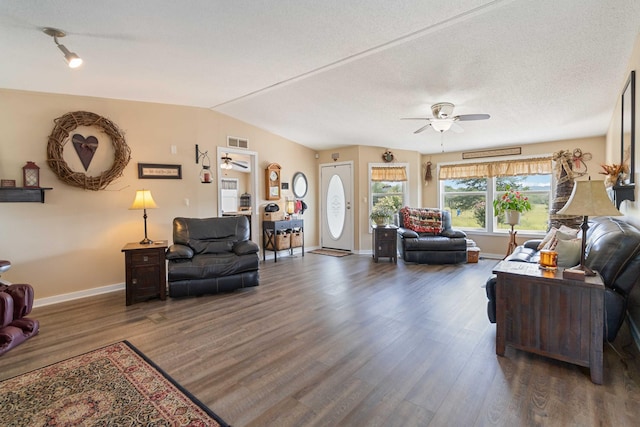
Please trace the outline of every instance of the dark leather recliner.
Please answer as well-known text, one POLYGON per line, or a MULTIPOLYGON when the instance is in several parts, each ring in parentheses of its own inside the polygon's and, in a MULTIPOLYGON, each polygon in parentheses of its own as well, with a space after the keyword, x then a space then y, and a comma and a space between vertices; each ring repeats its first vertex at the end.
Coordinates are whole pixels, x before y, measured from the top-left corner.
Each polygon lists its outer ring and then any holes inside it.
POLYGON ((405 223, 403 210, 412 208, 403 208, 399 214, 399 227, 397 231, 398 241, 398 247, 401 257, 405 262, 423 264, 453 264, 467 262, 467 248, 466 235, 463 231, 452 229, 451 222, 451 215, 449 211, 432 208, 413 208, 413 210, 439 211, 441 213, 442 229, 439 233, 418 232, 413 230, 410 225, 405 223))
MULTIPOLYGON (((34 291, 32 286, 27 284, 8 284, 0 283, 0 356, 38 333, 39 329, 39 321, 24 317, 31 312, 34 298, 34 291)), ((12 265, 7 261, 0 261, 0 273, 5 271, 12 265)))
MULTIPOLYGON (((631 225, 619 219, 611 217, 597 217, 589 220, 589 228, 587 232, 587 241, 585 265, 598 272, 601 276, 605 285, 604 303, 605 303, 604 339, 609 342, 615 340, 617 334, 625 319, 629 294, 640 278, 640 231, 631 225)), ((539 259, 537 247, 541 240, 531 240, 519 247, 505 260, 516 262, 530 262, 537 263, 539 259)), ((491 275, 486 283, 486 292, 488 299, 487 311, 490 322, 495 324, 496 318, 495 294, 496 276, 491 275)))
POLYGON ((173 223, 173 244, 167 249, 169 296, 174 297, 189 296, 232 291, 236 289, 259 285, 259 248, 257 244, 249 240, 249 222, 245 215, 236 216, 207 218, 174 218, 173 223))

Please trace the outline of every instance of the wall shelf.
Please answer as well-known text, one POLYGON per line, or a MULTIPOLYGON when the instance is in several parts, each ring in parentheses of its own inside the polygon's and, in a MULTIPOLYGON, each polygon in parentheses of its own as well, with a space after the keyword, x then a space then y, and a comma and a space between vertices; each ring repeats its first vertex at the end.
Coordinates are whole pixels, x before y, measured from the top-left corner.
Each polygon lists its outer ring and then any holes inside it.
POLYGON ((44 203, 45 199, 45 191, 53 188, 35 188, 13 187, 0 187, 0 202, 37 202, 44 203))
POLYGON ((635 201, 635 195, 634 197, 635 189, 635 184, 629 184, 625 185, 613 185, 614 197, 615 205, 619 210, 622 201, 626 200, 635 201))

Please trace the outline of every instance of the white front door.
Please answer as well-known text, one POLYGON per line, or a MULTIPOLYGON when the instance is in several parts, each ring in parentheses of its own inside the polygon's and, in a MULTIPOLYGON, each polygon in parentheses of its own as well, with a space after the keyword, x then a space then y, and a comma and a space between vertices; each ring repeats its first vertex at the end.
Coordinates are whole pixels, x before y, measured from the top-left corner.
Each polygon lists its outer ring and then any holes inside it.
POLYGON ((321 247, 352 251, 354 238, 353 221, 354 223, 352 204, 353 182, 352 162, 321 165, 320 169, 321 177, 321 216, 322 220, 321 241, 321 247))

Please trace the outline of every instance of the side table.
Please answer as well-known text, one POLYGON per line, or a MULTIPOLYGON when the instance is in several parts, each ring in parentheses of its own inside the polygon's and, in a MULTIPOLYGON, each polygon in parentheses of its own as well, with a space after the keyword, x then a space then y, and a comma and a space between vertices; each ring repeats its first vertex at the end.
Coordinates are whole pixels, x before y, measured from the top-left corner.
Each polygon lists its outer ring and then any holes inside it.
POLYGON ((604 285, 601 276, 587 277, 585 281, 570 280, 562 278, 562 268, 555 271, 546 271, 531 263, 502 261, 492 271, 497 275, 496 290, 496 354, 504 356, 506 344, 522 350, 590 368, 592 383, 601 384, 603 380, 603 333, 604 311, 604 285))
POLYGON ((151 244, 127 243, 122 249, 125 255, 126 283, 126 306, 130 305, 134 303, 158 297, 162 300, 166 300, 166 273, 165 250, 168 248, 167 241, 157 241, 151 244))
POLYGON ((377 263, 379 257, 390 257, 390 262, 397 263, 397 231, 398 227, 392 225, 382 226, 374 226, 372 228, 372 245, 374 261, 377 263))
POLYGON ((299 239, 298 241, 294 242, 289 241, 289 245, 281 250, 287 249, 292 256, 293 254, 293 247, 301 247, 303 258, 304 256, 304 221, 301 219, 290 219, 292 220, 270 221, 265 220, 262 224, 263 234, 263 262, 266 262, 266 251, 270 250, 274 251, 274 262, 277 262, 278 245, 276 236, 278 231, 283 231, 297 229, 300 231, 298 235, 299 239))

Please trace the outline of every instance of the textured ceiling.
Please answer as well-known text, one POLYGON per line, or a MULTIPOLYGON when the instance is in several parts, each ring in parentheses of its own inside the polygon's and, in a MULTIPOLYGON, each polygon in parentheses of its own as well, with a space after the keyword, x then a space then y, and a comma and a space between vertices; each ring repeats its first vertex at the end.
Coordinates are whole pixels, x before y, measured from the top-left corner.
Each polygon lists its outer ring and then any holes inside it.
POLYGON ((317 150, 349 145, 368 145, 425 152, 454 151, 601 135, 606 131, 624 80, 632 49, 640 28, 640 0, 522 0, 506 1, 462 0, 445 2, 429 0, 243 0, 227 1, 193 0, 185 3, 172 0, 48 0, 16 1, 0 0, 0 47, 4 60, 0 70, 0 87, 27 90, 206 107, 237 118, 317 150), (465 132, 440 134, 429 128, 416 136, 412 132, 426 123, 399 118, 430 115, 430 104, 446 101, 456 104, 455 114, 490 113, 491 120, 460 123, 465 132), (69 34, 59 41, 86 60, 78 70, 68 69, 52 39, 40 32, 44 26, 60 28, 69 34))

